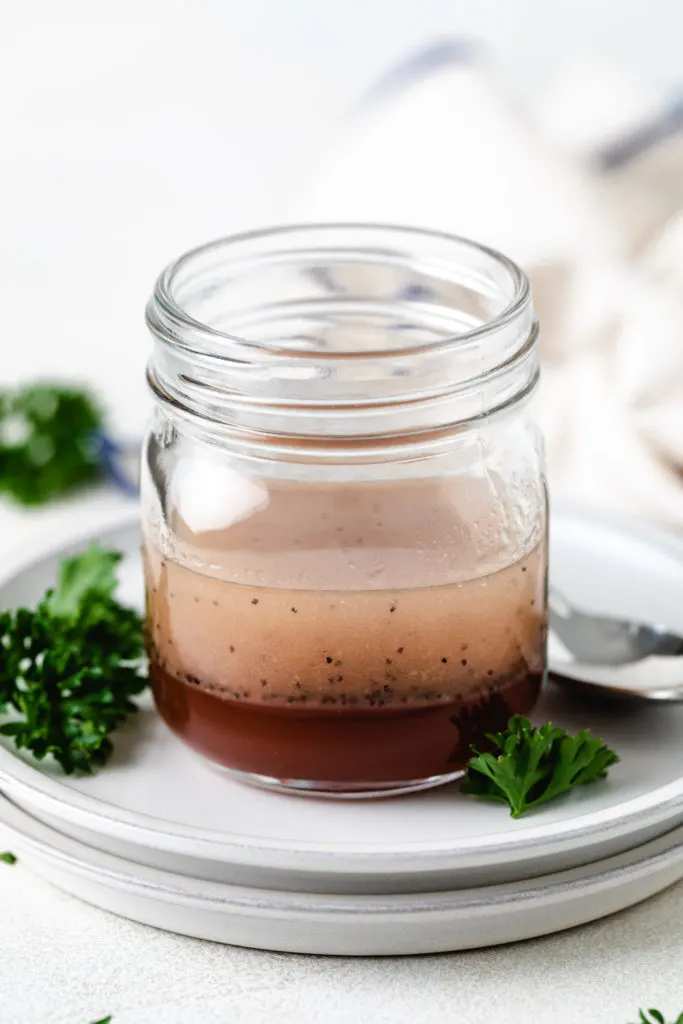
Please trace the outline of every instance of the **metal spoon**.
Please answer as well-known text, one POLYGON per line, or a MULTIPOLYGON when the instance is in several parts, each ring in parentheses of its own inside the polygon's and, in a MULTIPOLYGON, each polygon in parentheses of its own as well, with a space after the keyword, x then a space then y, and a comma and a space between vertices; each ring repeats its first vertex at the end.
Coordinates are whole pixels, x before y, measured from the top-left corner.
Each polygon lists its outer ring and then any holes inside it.
POLYGON ((597 665, 621 665, 635 662, 651 656, 671 656, 683 654, 683 638, 658 625, 645 624, 631 620, 614 618, 583 612, 572 606, 568 600, 552 587, 549 592, 549 604, 552 629, 576 660, 597 665))
POLYGON ((590 614, 576 608, 554 588, 549 593, 551 630, 572 656, 572 660, 555 656, 551 651, 549 658, 550 675, 554 682, 595 695, 626 697, 633 699, 683 702, 683 660, 678 657, 683 654, 683 638, 660 626, 590 614))
POLYGON ((683 667, 680 663, 670 664, 678 659, 653 657, 629 665, 613 666, 596 666, 578 662, 555 659, 551 657, 549 661, 549 680, 574 694, 596 699, 628 701, 676 703, 683 702, 683 667))

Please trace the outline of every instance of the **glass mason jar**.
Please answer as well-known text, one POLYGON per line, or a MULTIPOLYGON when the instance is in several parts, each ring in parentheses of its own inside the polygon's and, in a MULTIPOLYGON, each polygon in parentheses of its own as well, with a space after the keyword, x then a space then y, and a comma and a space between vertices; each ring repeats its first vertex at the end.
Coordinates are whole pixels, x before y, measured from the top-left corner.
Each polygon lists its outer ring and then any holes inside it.
POLYGON ((509 259, 467 240, 418 230, 362 225, 324 225, 264 231, 214 242, 184 255, 160 275, 146 313, 155 344, 147 375, 157 407, 144 448, 142 482, 150 673, 157 707, 170 728, 190 746, 243 781, 333 795, 358 795, 423 788, 455 777, 486 732, 504 728, 511 714, 531 711, 545 671, 547 516, 542 444, 527 415, 527 402, 538 380, 537 329, 527 279, 509 259))

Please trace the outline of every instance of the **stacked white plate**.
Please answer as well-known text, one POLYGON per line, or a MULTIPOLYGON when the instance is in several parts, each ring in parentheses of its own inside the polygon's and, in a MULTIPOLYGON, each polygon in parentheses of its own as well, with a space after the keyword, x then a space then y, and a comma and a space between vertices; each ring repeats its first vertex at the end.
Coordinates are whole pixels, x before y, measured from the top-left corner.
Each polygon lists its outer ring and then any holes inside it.
MULTIPOLYGON (((0 840, 48 880, 90 902, 136 920, 192 936, 277 950, 355 955, 416 953, 467 948, 528 938, 584 923, 636 903, 683 877, 683 707, 636 704, 599 706, 572 701, 549 686, 535 716, 575 730, 586 726, 616 749, 623 760, 606 779, 513 822, 504 807, 461 796, 457 784, 410 796, 358 801, 333 801, 268 793, 232 782, 197 759, 164 728, 149 703, 117 737, 115 757, 93 778, 65 778, 53 765, 37 765, 6 746, 0 747, 0 840)), ((552 576, 569 598, 598 611, 655 619, 683 633, 683 543, 647 529, 566 512, 553 517, 552 576)), ((60 559, 89 542, 82 532, 70 543, 38 553, 0 578, 0 606, 32 605, 54 581, 60 559)), ((94 524, 91 536, 126 553, 121 573, 121 599, 141 602, 138 528, 132 520, 103 531, 94 524)))

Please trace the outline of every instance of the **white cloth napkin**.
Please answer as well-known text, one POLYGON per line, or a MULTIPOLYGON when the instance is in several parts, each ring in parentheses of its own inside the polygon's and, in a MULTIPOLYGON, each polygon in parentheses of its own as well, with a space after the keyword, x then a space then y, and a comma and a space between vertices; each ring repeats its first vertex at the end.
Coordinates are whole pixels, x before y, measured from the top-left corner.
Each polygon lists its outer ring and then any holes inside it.
POLYGON ((405 64, 377 89, 348 120, 343 133, 293 201, 293 214, 303 220, 364 220, 417 225, 465 235, 494 246, 516 259, 529 274, 541 323, 544 375, 535 410, 546 437, 553 495, 642 515, 683 527, 683 132, 676 131, 683 114, 626 76, 600 64, 578 63, 539 89, 538 100, 524 107, 482 61, 448 44, 405 64))

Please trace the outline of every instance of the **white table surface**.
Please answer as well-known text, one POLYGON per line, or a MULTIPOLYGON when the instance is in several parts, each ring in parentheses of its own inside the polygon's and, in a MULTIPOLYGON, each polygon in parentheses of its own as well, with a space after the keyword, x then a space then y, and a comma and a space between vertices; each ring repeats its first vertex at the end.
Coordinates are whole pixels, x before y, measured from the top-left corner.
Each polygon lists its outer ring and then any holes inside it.
MULTIPOLYGON (((88 1024, 112 1013, 116 1024, 282 1024, 482 1024, 578 1024, 579 1020, 599 1024, 632 1024, 639 1006, 658 1006, 673 1019, 683 1008, 683 883, 637 907, 603 921, 559 935, 503 948, 423 957, 348 959, 267 953, 222 946, 160 932, 89 907, 43 882, 19 863, 12 867, 0 863, 0 1024, 88 1024)), ((0 558, 18 559, 22 549, 75 520, 91 521, 95 509, 113 519, 127 502, 106 491, 30 515, 0 506, 0 558)), ((0 828, 0 851, 7 846, 0 828)))
POLYGON ((18 865, 0 871, 0 1021, 4 1024, 87 1024, 111 1012, 115 1024, 378 1024, 576 1024, 626 1024, 635 1021, 637 1005, 653 1004, 672 1014, 683 1008, 683 884, 609 920, 557 936, 497 949, 434 956, 363 960, 299 956, 238 949, 178 937, 125 921, 59 893, 18 865))

